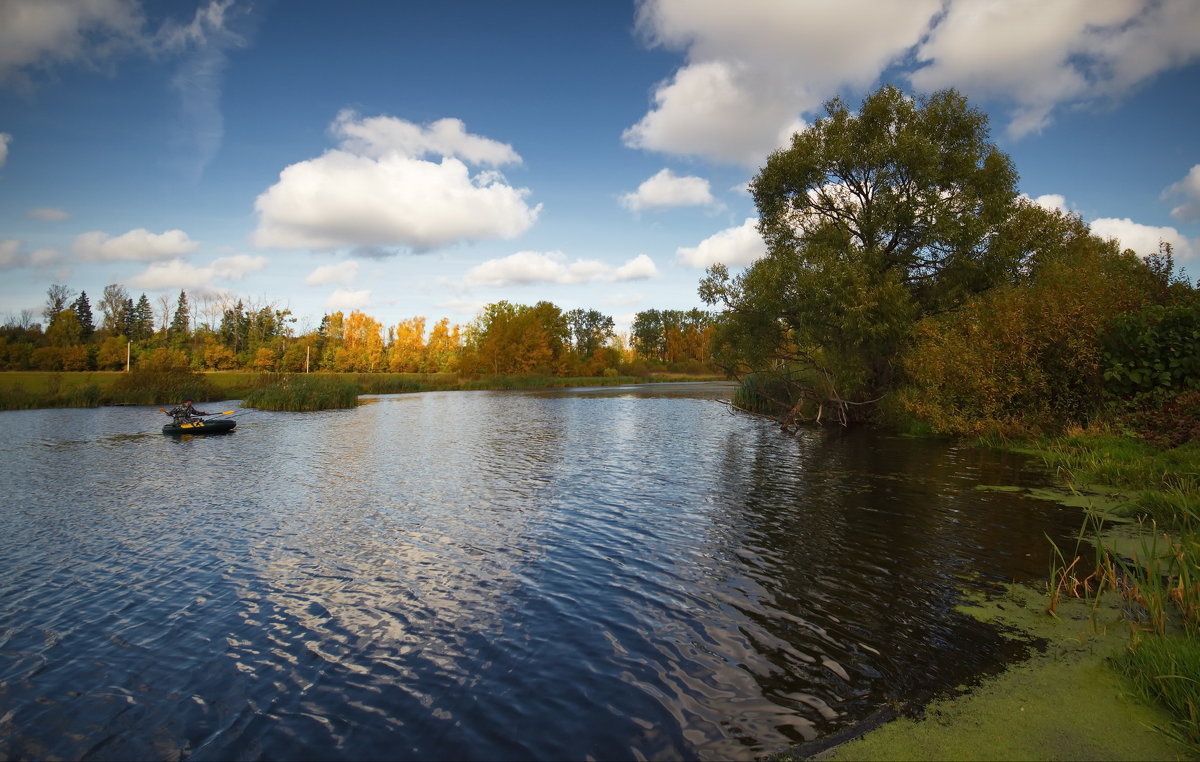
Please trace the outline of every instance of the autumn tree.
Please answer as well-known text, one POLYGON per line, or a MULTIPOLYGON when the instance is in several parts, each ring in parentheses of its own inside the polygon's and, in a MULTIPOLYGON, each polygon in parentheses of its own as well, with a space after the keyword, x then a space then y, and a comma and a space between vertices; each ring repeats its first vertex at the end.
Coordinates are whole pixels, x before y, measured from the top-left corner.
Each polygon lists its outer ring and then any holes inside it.
POLYGON ((122 312, 124 311, 129 295, 124 287, 118 284, 109 284, 104 287, 98 306, 101 314, 101 321, 100 330, 109 334, 124 333, 120 326, 122 312))
POLYGON ((391 372, 399 372, 410 373, 419 371, 424 364, 426 348, 425 337, 425 317, 412 317, 401 322, 395 327, 390 349, 388 368, 391 372))
POLYGON ((433 326, 425 346, 424 356, 420 370, 428 373, 447 372, 457 369, 458 354, 461 346, 461 331, 458 325, 451 326, 449 318, 442 318, 433 326))

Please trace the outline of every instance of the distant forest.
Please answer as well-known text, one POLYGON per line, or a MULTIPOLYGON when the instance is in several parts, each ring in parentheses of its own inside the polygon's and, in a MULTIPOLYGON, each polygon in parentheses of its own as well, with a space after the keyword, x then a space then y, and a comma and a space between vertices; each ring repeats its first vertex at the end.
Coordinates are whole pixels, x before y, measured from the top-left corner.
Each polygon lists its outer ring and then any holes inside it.
POLYGON ((31 309, 9 318, 0 331, 0 370, 84 371, 125 369, 127 365, 151 369, 188 367, 197 370, 387 372, 585 376, 643 375, 652 372, 712 373, 711 341, 715 316, 703 310, 648 310, 637 313, 629 334, 617 334, 612 317, 593 309, 564 311, 546 300, 531 306, 501 301, 487 305, 469 325, 461 326, 443 318, 430 325, 425 317, 413 317, 390 327, 360 311, 325 314, 316 330, 297 334, 292 313, 273 304, 249 304, 205 295, 193 302, 184 290, 173 300, 164 294, 154 306, 144 293, 135 301, 121 284, 109 284, 94 307, 88 295, 61 284, 50 285, 40 321, 31 309))

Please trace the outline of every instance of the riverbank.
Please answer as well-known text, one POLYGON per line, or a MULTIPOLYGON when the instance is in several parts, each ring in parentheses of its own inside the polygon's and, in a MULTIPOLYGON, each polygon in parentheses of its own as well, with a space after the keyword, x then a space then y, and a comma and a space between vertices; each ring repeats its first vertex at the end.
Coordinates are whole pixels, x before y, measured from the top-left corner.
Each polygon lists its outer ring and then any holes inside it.
POLYGON ((778 760, 810 758, 824 760, 1195 760, 1192 751, 1160 731, 1172 723, 1167 712, 1136 697, 1110 663, 1123 653, 1129 641, 1130 626, 1122 619, 1120 601, 1113 596, 1094 612, 1089 601, 1074 599, 1061 603, 1057 619, 1044 614, 1046 596, 1042 591, 1013 587, 1002 598, 965 607, 964 611, 1014 632, 1014 637, 1030 638, 1042 644, 1031 657, 976 685, 960 696, 934 701, 912 717, 901 717, 841 745, 806 757, 803 753, 779 756, 778 760))
POLYGON ((1006 446, 1041 458, 1069 490, 1039 490, 1037 496, 1087 508, 1078 548, 1047 548, 1052 559, 1045 589, 1013 588, 993 600, 972 602, 961 610, 1039 644, 1029 659, 1011 665, 1002 673, 870 730, 830 748, 829 740, 774 756, 773 760, 1092 760, 1197 759, 1197 696, 1200 672, 1196 664, 1196 597, 1200 592, 1196 525, 1200 495, 1200 442, 1165 449, 1135 438, 1101 431, 1006 446), (1076 553, 1085 556, 1075 568, 1076 553))
MULTIPOLYGON (((585 386, 613 386, 648 383, 725 380, 715 375, 657 374, 642 376, 559 377, 547 376, 505 376, 461 377, 456 374, 362 373, 272 374, 231 371, 215 371, 195 374, 207 383, 212 399, 244 399, 259 389, 289 375, 317 377, 333 382, 354 384, 356 395, 458 390, 552 389, 585 386)), ((131 404, 173 404, 178 402, 172 389, 163 389, 157 394, 135 398, 120 393, 118 382, 130 374, 116 371, 69 372, 7 371, 0 373, 0 410, 77 407, 131 404)))

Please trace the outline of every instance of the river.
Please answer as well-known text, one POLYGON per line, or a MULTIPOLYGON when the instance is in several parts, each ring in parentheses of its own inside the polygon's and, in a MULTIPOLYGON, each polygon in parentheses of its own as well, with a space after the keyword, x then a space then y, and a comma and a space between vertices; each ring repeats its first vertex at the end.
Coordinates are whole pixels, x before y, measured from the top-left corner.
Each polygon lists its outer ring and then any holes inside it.
MULTIPOLYGON (((997 668, 1027 647, 955 610, 963 593, 1047 577, 1048 535, 1064 542, 1079 528, 1076 511, 984 485, 1043 485, 1047 478, 1019 456, 861 431, 827 430, 788 435, 768 421, 729 410, 727 384, 674 384, 545 392, 451 392, 371 397, 356 409, 303 414, 243 411, 233 434, 166 438, 157 409, 124 407, 0 412, 0 450, 6 482, 0 528, 0 757, 7 759, 401 759, 406 760, 745 759, 844 730, 890 702, 913 702, 997 668)), ((201 405, 210 412, 236 406, 230 401, 201 405)))

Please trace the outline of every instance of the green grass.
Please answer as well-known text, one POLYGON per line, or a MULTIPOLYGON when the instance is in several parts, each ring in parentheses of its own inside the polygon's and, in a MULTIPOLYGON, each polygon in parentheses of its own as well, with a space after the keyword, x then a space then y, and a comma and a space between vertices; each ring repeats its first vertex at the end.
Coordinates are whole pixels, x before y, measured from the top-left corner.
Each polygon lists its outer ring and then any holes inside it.
POLYGON ((1172 726, 1164 729, 1169 735, 1194 749, 1200 749, 1200 706, 1197 702, 1200 679, 1200 639, 1185 635, 1168 635, 1142 639, 1126 653, 1115 660, 1116 666, 1137 688, 1140 693, 1167 708, 1176 719, 1172 726))
POLYGON ((1093 513, 1080 537, 1091 533, 1096 555, 1093 572, 1083 578, 1075 570, 1078 554, 1071 563, 1059 552, 1050 575, 1051 612, 1061 595, 1080 595, 1097 600, 1109 590, 1124 595, 1134 634, 1127 652, 1116 664, 1143 696, 1168 708, 1175 720, 1167 732, 1200 754, 1200 442, 1164 450, 1136 437, 1105 433, 1082 433, 1038 442, 1026 450, 1038 454, 1068 485, 1103 484, 1125 491, 1131 496, 1125 508, 1143 523, 1136 543, 1119 547, 1106 536, 1102 522, 1093 513))

